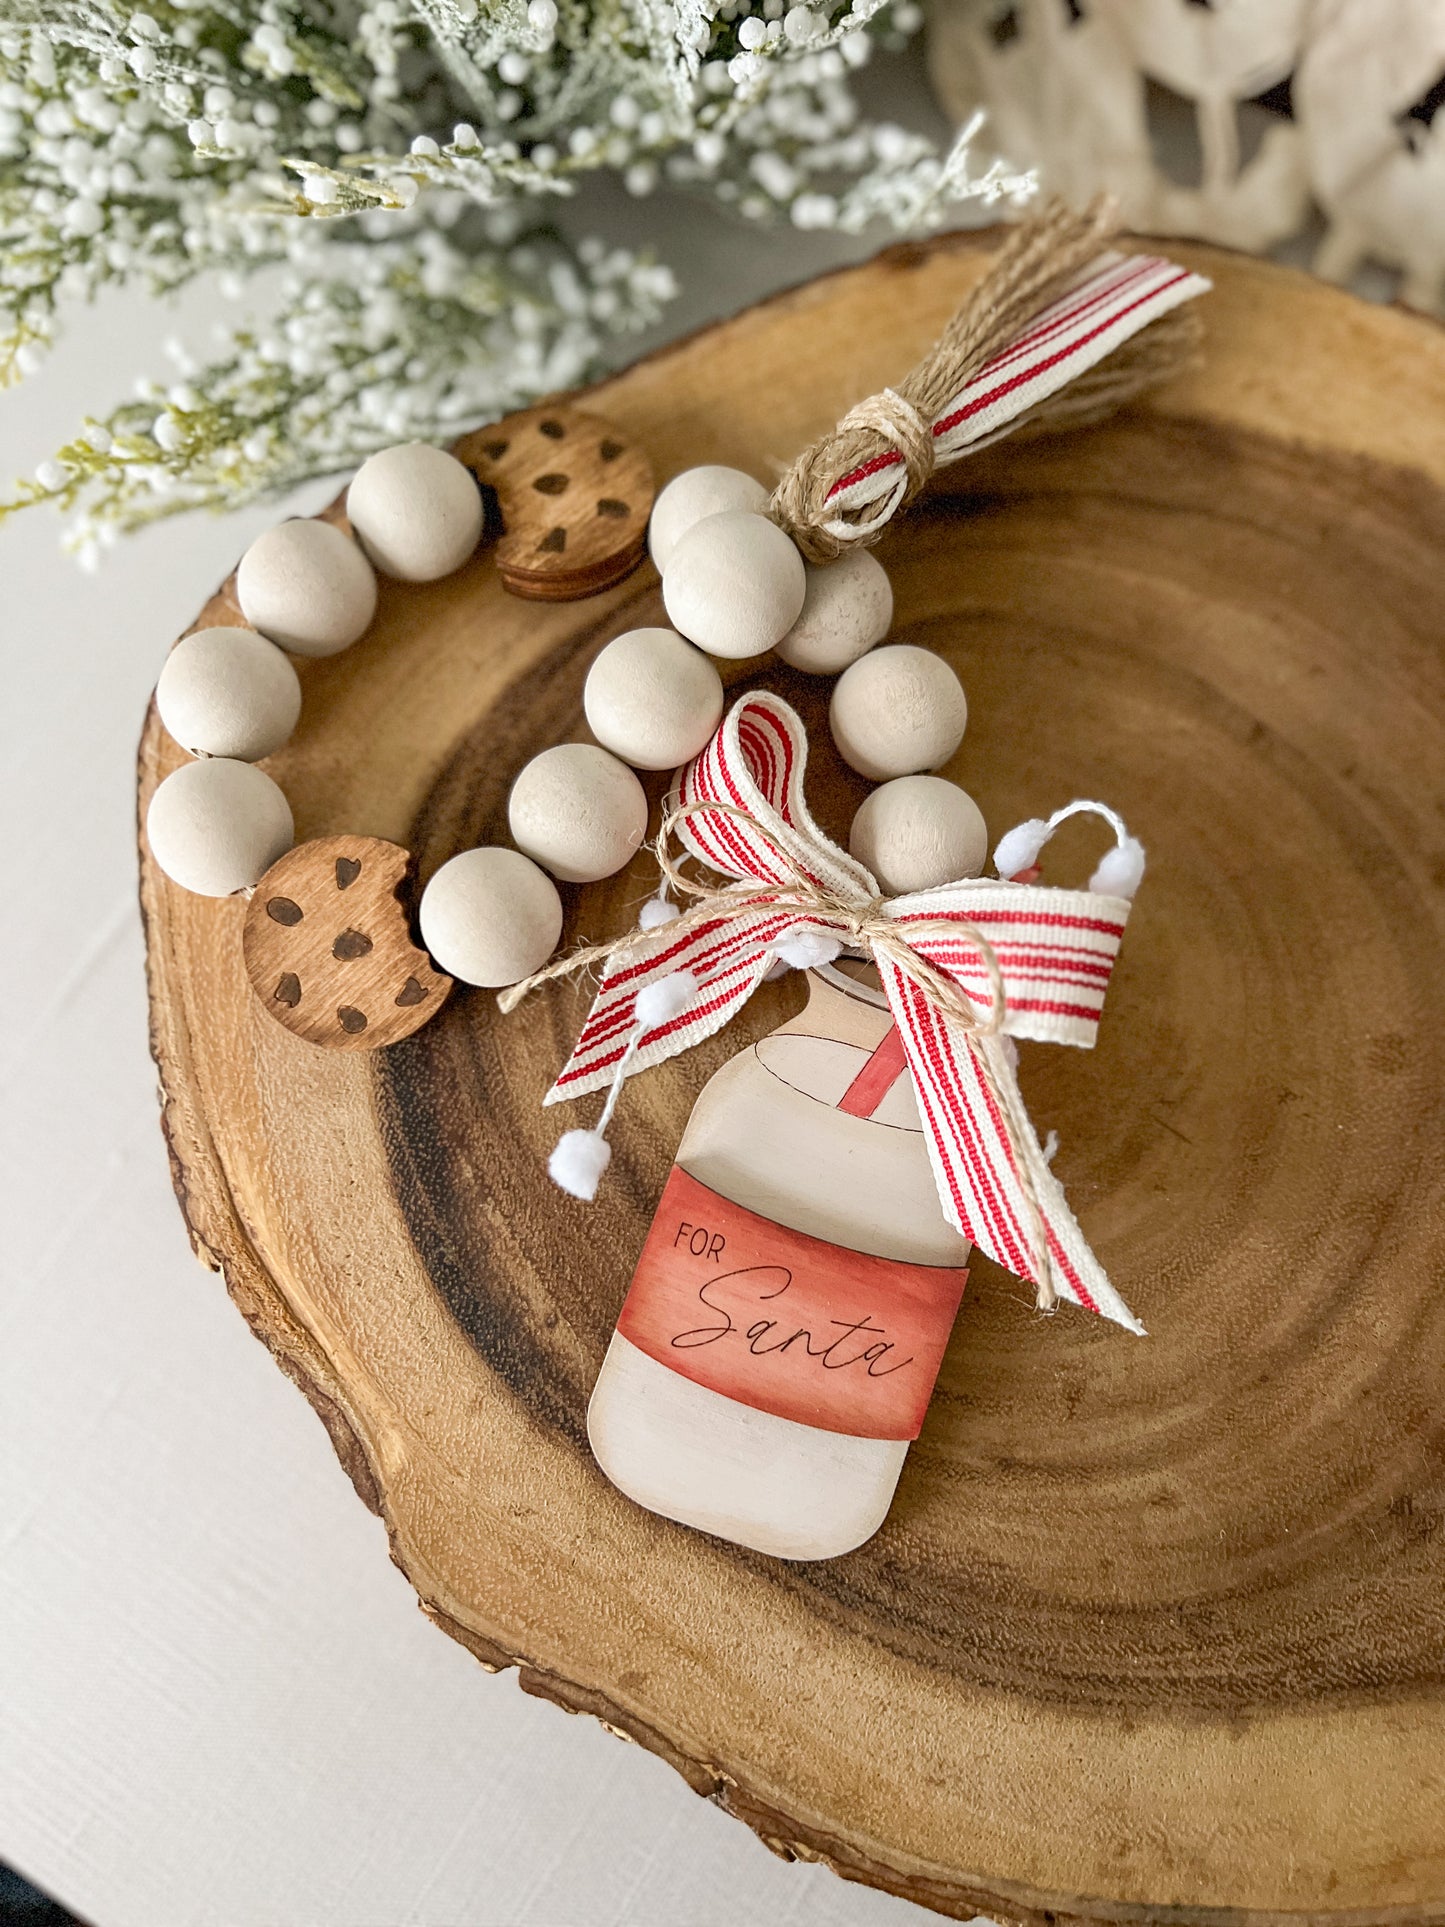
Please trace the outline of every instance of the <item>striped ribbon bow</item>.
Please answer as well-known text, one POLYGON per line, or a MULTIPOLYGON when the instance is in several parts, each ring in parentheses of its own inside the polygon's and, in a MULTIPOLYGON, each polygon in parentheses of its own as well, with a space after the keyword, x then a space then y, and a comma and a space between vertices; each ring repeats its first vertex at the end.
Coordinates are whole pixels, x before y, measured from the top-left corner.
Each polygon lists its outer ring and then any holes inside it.
MULTIPOLYGON (((501 998, 508 1009, 538 981, 601 960, 602 985, 570 1057, 544 1102, 551 1104, 608 1087, 604 1132, 624 1078, 687 1050, 728 1023, 778 961, 825 961, 845 948, 872 957, 902 1041, 944 1214, 980 1251, 1037 1287, 1044 1308, 1061 1296, 1142 1333, 1083 1236, 1046 1159, 1018 1090, 1012 1037, 1091 1046, 1131 903, 1125 896, 976 878, 885 900, 873 876, 818 829, 803 799, 807 736, 794 710, 773 695, 753 691, 736 703, 705 750, 685 769, 658 850, 666 879, 699 901, 670 920, 554 965, 501 998), (735 881, 716 888, 685 876, 667 852, 672 833, 693 857, 735 881)), ((1122 848, 1137 850, 1114 814, 1096 805, 1072 805, 1049 822, 1020 827, 1022 869, 1063 817, 1083 807, 1108 817, 1122 848)), ((587 1197, 606 1163, 606 1145, 596 1133, 567 1133, 603 1145, 587 1197)), ((1111 874, 1107 857, 1094 881, 1111 874)))

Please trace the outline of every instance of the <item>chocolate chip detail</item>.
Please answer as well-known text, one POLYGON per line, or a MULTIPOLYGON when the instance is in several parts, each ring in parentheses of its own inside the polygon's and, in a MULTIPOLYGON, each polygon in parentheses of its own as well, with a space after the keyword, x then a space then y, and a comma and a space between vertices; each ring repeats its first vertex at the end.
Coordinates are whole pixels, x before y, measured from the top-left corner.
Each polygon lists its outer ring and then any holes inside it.
POLYGON ((300 923, 303 918, 303 912, 300 906, 290 898, 283 896, 277 896, 268 900, 266 907, 267 915, 278 924, 289 927, 300 923))
POLYGON ((358 1034, 366 1029, 368 1021, 364 1013, 354 1007, 343 1006, 338 1008, 337 1016, 341 1027, 349 1034, 358 1034))
POLYGON ((506 454, 509 447, 509 442, 503 439, 488 442, 482 445, 482 452, 486 458, 492 461, 498 461, 506 454))
POLYGON ((601 516, 620 519, 628 517, 631 512, 628 504, 615 498, 602 498, 598 500, 596 512, 601 516))
POLYGON ((601 441, 599 452, 602 461, 610 463, 625 452, 625 445, 611 438, 601 441))
POLYGON ((294 973, 285 973, 280 978, 273 994, 275 1001, 294 1009, 301 1001, 301 988, 298 976, 294 973))
POLYGON ((560 495, 568 488, 570 479, 567 475, 559 473, 548 473, 536 478, 532 485, 535 490, 546 495, 560 495))
POLYGON ((423 1002, 427 995, 427 991, 413 975, 408 978, 404 987, 395 1000, 396 1005, 402 1007, 411 1007, 423 1002))
POLYGON ((561 553, 565 551, 567 538, 566 529, 561 526, 556 526, 537 544, 537 553, 561 553))
POLYGON ((340 961, 353 961, 366 955, 373 949, 373 941, 368 935, 353 928, 349 928, 336 937, 332 947, 333 957, 340 961))
POLYGON ((344 890, 350 886, 361 873, 362 865, 360 860, 340 856, 335 862, 335 876, 338 889, 344 890))
POLYGON ((566 431, 564 424, 552 418, 548 418, 539 423, 539 432, 553 440, 565 439, 566 431))

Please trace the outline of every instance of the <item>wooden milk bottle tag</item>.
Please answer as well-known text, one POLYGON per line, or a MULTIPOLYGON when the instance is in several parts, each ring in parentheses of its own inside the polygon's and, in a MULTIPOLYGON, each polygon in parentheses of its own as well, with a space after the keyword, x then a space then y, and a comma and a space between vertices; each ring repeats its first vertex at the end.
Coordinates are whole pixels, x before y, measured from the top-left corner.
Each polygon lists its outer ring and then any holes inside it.
POLYGON ((961 1269, 919 1266, 865 1254, 792 1230, 721 1196, 674 1166, 616 1328, 636 1348, 694 1383, 759 1410, 827 1431, 874 1439, 912 1440, 919 1433, 966 1278, 961 1269))
POLYGON ((868 1539, 886 1516, 910 1441, 919 1431, 966 1279, 967 1241, 944 1220, 902 1051, 871 966, 855 976, 831 968, 809 974, 811 997, 804 1012, 731 1061, 708 1083, 692 1112, 591 1401, 588 1432, 598 1461, 619 1489, 655 1512, 768 1553, 801 1560, 839 1555, 868 1539))

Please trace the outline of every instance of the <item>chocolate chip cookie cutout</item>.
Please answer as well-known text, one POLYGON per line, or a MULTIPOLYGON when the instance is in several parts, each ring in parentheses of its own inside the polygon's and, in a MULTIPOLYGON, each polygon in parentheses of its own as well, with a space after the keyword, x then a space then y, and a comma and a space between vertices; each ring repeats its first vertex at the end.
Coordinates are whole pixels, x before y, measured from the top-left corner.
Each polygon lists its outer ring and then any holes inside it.
POLYGON ((303 843, 278 860, 257 884, 243 923, 243 959, 254 991, 268 1013, 296 1035, 327 1048, 353 1050, 383 1047, 414 1033, 443 1004, 452 982, 412 940, 409 915, 401 895, 412 862, 406 850, 382 839, 334 835, 303 843))
POLYGON ((602 418, 567 406, 550 406, 521 412, 463 438, 453 450, 495 502, 502 526, 494 557, 505 588, 517 596, 543 600, 570 600, 594 594, 620 580, 642 559, 655 490, 649 458, 619 428, 602 418))

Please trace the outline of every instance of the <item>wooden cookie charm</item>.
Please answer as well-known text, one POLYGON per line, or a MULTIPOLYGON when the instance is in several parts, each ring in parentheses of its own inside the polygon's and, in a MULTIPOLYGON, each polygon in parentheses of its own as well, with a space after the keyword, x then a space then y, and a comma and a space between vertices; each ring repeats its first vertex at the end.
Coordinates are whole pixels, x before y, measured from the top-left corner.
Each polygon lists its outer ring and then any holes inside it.
POLYGON ((654 494, 651 466, 645 454, 608 421, 567 406, 548 406, 512 415, 457 442, 454 453, 496 497, 503 526, 494 557, 505 587, 517 596, 541 600, 571 600, 597 593, 625 577, 642 558, 654 494))
POLYGON ((442 1006, 452 982, 412 940, 408 913, 399 896, 411 864, 406 850, 378 838, 340 835, 308 841, 283 856, 262 876, 249 903, 243 929, 243 956, 251 984, 266 1010, 289 1030, 312 1043, 333 1049, 366 1050, 391 1044, 415 1032, 442 1006))

